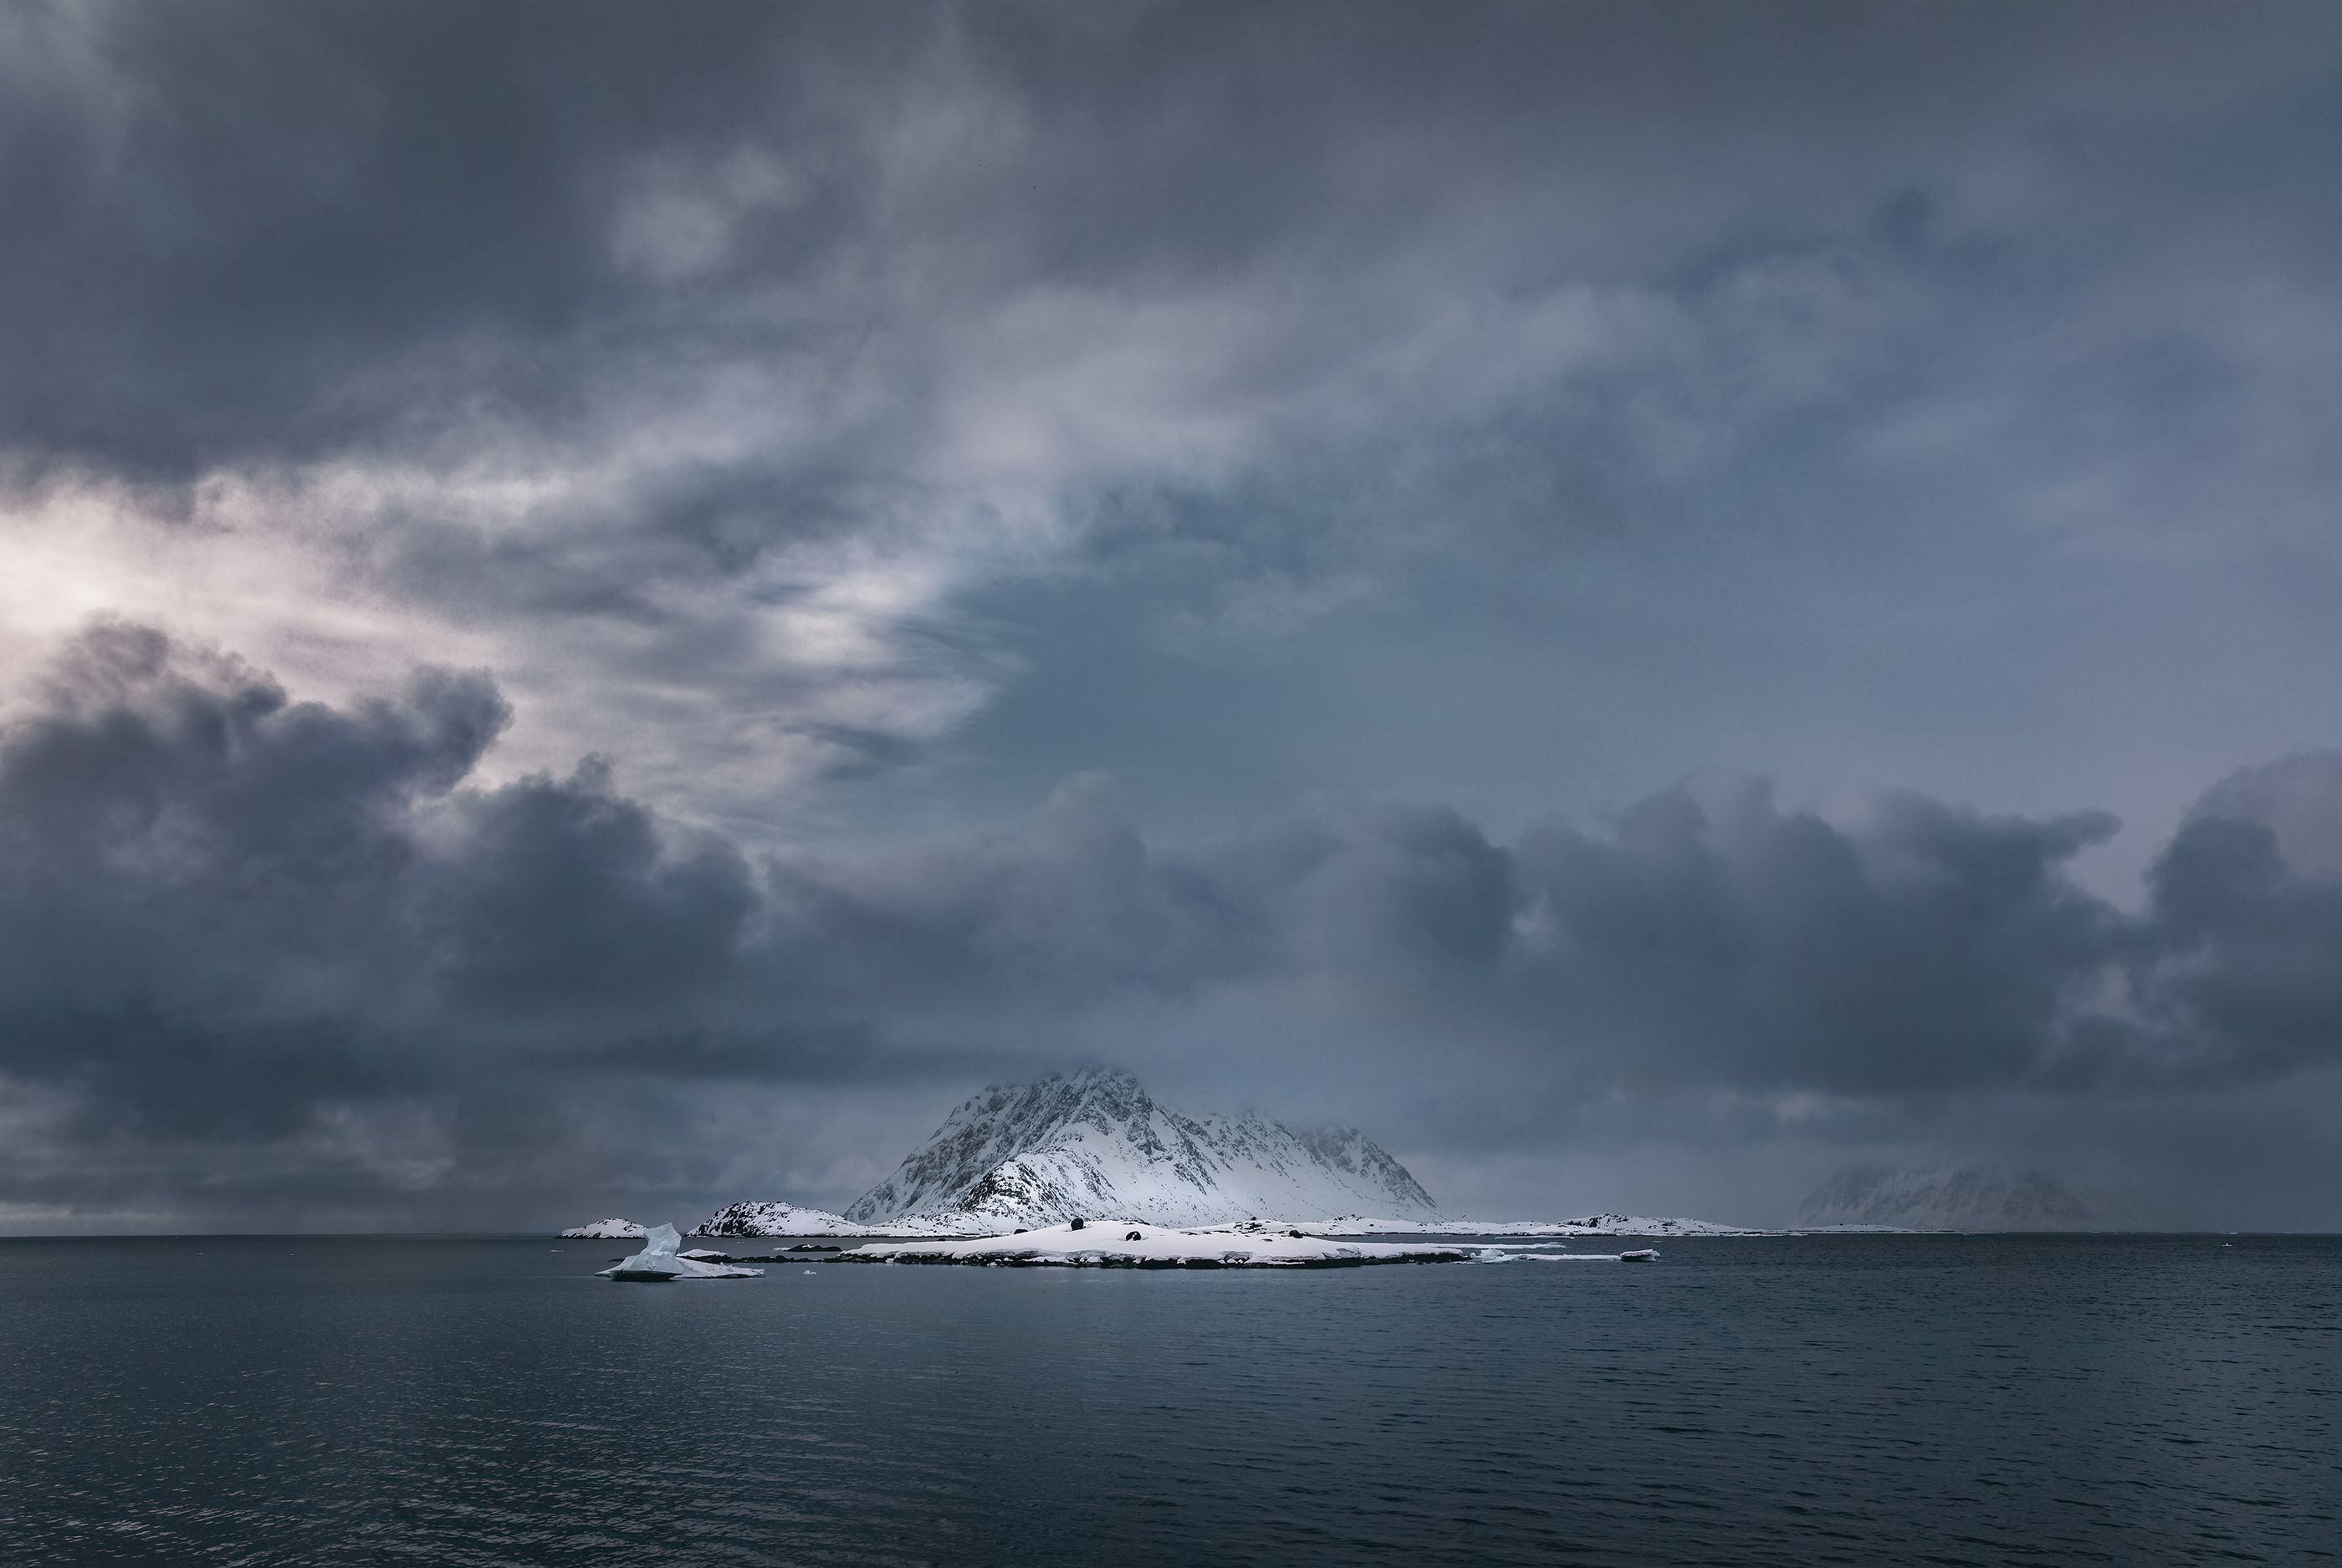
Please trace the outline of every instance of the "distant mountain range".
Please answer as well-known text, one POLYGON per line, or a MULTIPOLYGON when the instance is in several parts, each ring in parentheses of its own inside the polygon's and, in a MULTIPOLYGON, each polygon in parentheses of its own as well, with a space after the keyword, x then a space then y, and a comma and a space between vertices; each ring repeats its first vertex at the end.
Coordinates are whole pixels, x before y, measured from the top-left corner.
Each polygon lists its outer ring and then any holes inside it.
POLYGON ((1839 1225, 1873 1225, 1905 1229, 1998 1232, 2153 1229, 2157 1226, 2136 1203, 2090 1189, 2075 1189, 2052 1175, 2036 1171, 2007 1172, 1989 1165, 1940 1166, 1897 1170, 1879 1164, 1848 1169, 1814 1190, 1800 1208, 1795 1223, 1803 1228, 1839 1225))

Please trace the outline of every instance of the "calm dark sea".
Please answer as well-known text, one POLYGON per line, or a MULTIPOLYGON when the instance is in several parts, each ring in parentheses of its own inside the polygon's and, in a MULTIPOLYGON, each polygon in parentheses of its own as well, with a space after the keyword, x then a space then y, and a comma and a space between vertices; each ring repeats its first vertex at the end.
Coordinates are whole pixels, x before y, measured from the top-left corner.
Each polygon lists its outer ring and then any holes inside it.
POLYGON ((2342 1241, 2327 1238, 1834 1238, 1669 1243, 1657 1264, 1449 1265, 1261 1274, 776 1265, 751 1283, 631 1287, 590 1277, 622 1245, 530 1240, 319 1238, 0 1242, 0 1556, 12 1563, 2137 1563, 2334 1560, 2342 1546, 2342 1241))

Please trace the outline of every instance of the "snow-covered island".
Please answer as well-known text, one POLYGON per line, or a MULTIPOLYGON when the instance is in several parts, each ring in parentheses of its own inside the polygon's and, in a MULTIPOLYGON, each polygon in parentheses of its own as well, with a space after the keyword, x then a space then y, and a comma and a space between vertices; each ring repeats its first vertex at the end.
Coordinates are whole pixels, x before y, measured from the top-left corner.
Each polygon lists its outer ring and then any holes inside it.
POLYGON ((955 1109, 934 1135, 842 1216, 858 1226, 916 1221, 950 1234, 971 1223, 993 1233, 1080 1216, 1107 1216, 1168 1227, 1218 1223, 1253 1216, 1376 1213, 1423 1220, 1436 1216, 1437 1205, 1405 1168, 1357 1129, 1340 1126, 1296 1129, 1251 1114, 1196 1116, 1162 1105, 1126 1070, 1092 1067, 1026 1084, 989 1086, 955 1109))
POLYGON ((1732 1235, 1757 1233, 1706 1222, 1604 1213, 1555 1221, 1477 1222, 1446 1213, 1406 1169, 1362 1132, 1346 1126, 1296 1128, 1253 1114, 1196 1117, 1164 1106, 1125 1070, 1093 1067, 1023 1084, 990 1086, 965 1102, 890 1175, 840 1214, 776 1201, 732 1203, 701 1223, 696 1234, 724 1238, 859 1237, 909 1240, 994 1238, 1061 1225, 1077 1216, 1099 1224, 1184 1233, 1244 1222, 1325 1238, 1375 1235, 1513 1237, 1732 1235))
POLYGON ((1467 1262, 1476 1249, 1450 1245, 1341 1242, 1256 1223, 1180 1229, 1127 1222, 1076 1222, 995 1236, 936 1241, 872 1243, 840 1253, 836 1262, 848 1263, 1149 1268, 1326 1268, 1392 1263, 1467 1262))
POLYGON ((633 1221, 613 1217, 561 1232, 558 1239, 608 1240, 639 1239, 646 1233, 644 1226, 633 1221))
POLYGON ((1484 1221, 1445 1216, 1430 1223, 1398 1219, 1346 1215, 1310 1226, 1316 1233, 1336 1236, 1400 1233, 1444 1236, 1569 1238, 1606 1236, 1643 1238, 1776 1235, 1779 1233, 1686 1218, 1666 1218, 1603 1213, 1554 1221, 1484 1221))

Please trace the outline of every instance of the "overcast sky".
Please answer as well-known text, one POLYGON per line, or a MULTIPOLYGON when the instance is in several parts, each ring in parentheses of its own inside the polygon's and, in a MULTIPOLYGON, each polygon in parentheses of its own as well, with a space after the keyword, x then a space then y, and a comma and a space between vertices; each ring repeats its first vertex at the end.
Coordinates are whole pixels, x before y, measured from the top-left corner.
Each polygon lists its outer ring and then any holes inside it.
POLYGON ((0 1230, 537 1225, 616 1213, 687 1222, 737 1198, 845 1205, 978 1084, 1091 1059, 1130 1066, 1171 1104, 1363 1125, 1454 1209, 1511 1216, 1615 1208, 1767 1223, 1847 1164, 1964 1159, 2045 1166, 2203 1225, 2342 1228, 2342 12, 2330 5, 11 5, 0 25, 0 1230))

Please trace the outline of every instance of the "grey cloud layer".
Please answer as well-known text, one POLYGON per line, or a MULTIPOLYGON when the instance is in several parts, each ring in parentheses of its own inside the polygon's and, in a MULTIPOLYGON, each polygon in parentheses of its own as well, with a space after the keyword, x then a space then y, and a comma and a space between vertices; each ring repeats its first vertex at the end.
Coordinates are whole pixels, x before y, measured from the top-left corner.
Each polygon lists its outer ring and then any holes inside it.
MULTIPOLYGON (((1350 7, 695 7, 689 16, 385 5, 192 15, 105 5, 20 7, 5 24, 0 189, 28 242, 0 248, 0 444, 23 489, 123 482, 162 533, 182 516, 317 561, 311 576, 392 608, 346 664, 433 656, 460 634, 515 696, 515 753, 538 764, 600 748, 662 806, 745 832, 780 814, 771 786, 917 763, 1018 674, 1015 633, 966 612, 986 587, 1092 573, 1146 584, 1142 624, 1276 635, 1355 604, 1410 604, 1435 624, 1484 614, 1526 581, 1525 637, 1588 551, 1616 553, 1666 580, 1740 553, 1785 600, 1837 610, 1940 577, 1955 617, 1970 585, 2111 554, 2122 594, 2135 539, 2177 557, 2224 548, 2235 521, 2330 567, 2317 495, 2331 493, 2334 206, 2317 84, 2342 45, 2328 9, 2077 8, 1804 6, 1750 15, 1489 5, 1437 19, 1350 7)), ((224 612, 198 631, 289 664, 354 634, 224 612)), ((1728 628, 1729 596, 1704 585, 1686 614, 1728 628)))
MULTIPOLYGON (((1021 373, 1079 374, 1079 340, 1106 328, 1134 416, 1196 421, 1210 401, 1282 417, 1330 402, 1371 422, 1451 393, 1458 357, 1506 395, 1474 398, 1496 442, 1571 424, 1566 373, 1623 344, 1661 363, 1633 380, 1641 418, 1680 442, 1745 404, 1847 394, 1838 327, 1897 325, 1897 298, 1939 287, 1947 313, 1987 305, 1962 275, 2026 282, 2008 236, 2020 219, 2042 265, 2099 270, 2113 246, 2137 245, 2145 273, 2195 262, 2170 221, 2183 197, 2288 231, 2253 236, 2269 283, 2311 264, 2287 239, 2329 236, 2337 214, 2287 132, 2338 40, 2323 8, 2263 8, 2257 27, 2189 8, 2134 7, 2118 29, 2079 9, 1971 7, 1954 29, 1915 9, 1816 5, 1748 16, 1489 5, 1440 20, 1342 7, 915 8, 696 7, 690 16, 378 5, 219 19, 114 5, 21 7, 8 25, 5 190, 35 243, 6 250, 10 313, 4 425, 33 454, 184 478, 249 456, 308 457, 345 448, 462 450, 477 424, 572 435, 636 382, 634 411, 724 367, 783 361, 851 403, 872 366, 889 373, 862 436, 743 479, 797 478, 816 521, 825 497, 935 434, 972 377, 1022 401, 1021 373), (2255 154, 2207 169, 2156 157, 2164 142, 2211 151, 2255 154), (1156 355, 1148 326, 1183 335, 1179 365, 1156 355)), ((693 536, 715 512, 686 473, 644 523, 693 536)), ((730 537, 696 537, 716 565, 786 519, 766 498, 730 537)), ((2175 329, 2140 352, 2217 353, 2175 329)), ((1595 385, 1577 414, 1614 405, 1616 387, 1595 385)))
POLYGON ((169 1146, 195 1167, 256 1154, 332 1168, 362 1191, 370 1156, 349 1142, 394 1111, 428 1127, 448 1166, 408 1186, 467 1185, 527 1139, 558 1149, 581 1183, 631 1167, 681 1122, 647 1110, 624 1135, 584 1137, 566 1092, 586 1083, 657 1099, 678 1084, 953 1081, 1036 1060, 1001 1044, 1038 1019, 1095 1016, 1118 998, 1332 991, 1382 1036, 1369 1044, 1463 1099, 1615 1092, 1809 1094, 1885 1106, 1934 1094, 2219 1088, 2342 1065, 2341 881, 2288 860, 2255 803, 2282 797, 2294 840, 2342 824, 2330 754, 2277 763, 2219 787, 2157 860, 2151 908, 2130 916, 2078 890, 2063 867, 2115 824, 2100 814, 2043 821, 1987 817, 1907 794, 1877 799, 1857 822, 1779 808, 1760 783, 1710 782, 1662 790, 1598 834, 1552 823, 1506 846, 1446 809, 1390 805, 1309 814, 1188 847, 1148 845, 1099 779, 1068 784, 1034 830, 846 860, 748 856, 716 838, 677 831, 612 791, 597 766, 482 789, 465 783, 506 716, 485 677, 425 671, 400 701, 339 709, 295 701, 250 666, 118 623, 91 629, 48 677, 46 711, 14 724, 0 743, 0 1074, 17 1092, 53 1096, 39 1149, 58 1166, 169 1146))
POLYGON ((2342 25, 2333 6, 1472 5, 1433 13, 1344 5, 468 6, 427 2, 314 7, 32 4, 0 15, 0 1186, 17 1193, 330 1191, 353 1209, 435 1192, 571 1193, 580 1172, 677 1193, 733 1178, 705 1152, 775 1115, 812 1148, 866 1109, 1073 1053, 1315 1084, 1437 1152, 1683 1118, 1718 1133, 1823 1116, 1839 1141, 2096 1117, 2332 1081, 2342 781, 2331 738, 2342 376, 2342 189, 2329 170, 2342 25), (1909 780, 1927 791, 1817 813, 1708 767, 1804 781, 1909 780))

